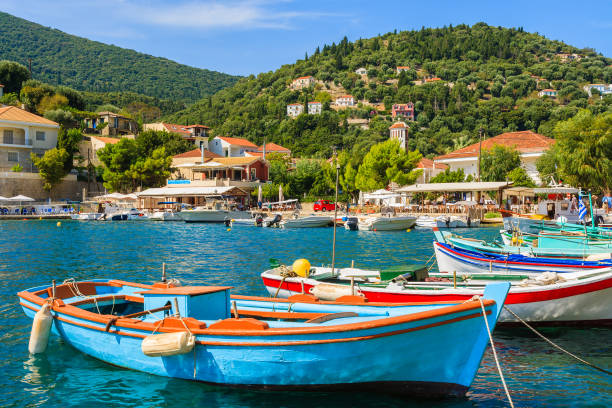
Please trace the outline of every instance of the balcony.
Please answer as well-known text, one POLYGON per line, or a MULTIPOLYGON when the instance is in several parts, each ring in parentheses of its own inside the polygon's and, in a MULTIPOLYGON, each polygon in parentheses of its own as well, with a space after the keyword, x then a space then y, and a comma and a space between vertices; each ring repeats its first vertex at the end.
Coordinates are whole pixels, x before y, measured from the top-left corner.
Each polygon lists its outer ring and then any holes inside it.
POLYGON ((26 139, 23 137, 13 137, 12 139, 2 138, 0 138, 0 147, 25 148, 32 148, 33 143, 31 139, 26 139))

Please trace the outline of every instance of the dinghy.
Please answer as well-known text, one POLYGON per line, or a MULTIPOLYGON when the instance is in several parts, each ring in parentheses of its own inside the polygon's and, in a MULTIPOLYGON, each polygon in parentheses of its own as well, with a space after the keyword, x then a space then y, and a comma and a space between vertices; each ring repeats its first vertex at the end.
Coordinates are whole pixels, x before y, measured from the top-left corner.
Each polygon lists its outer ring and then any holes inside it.
POLYGON ((287 390, 334 390, 338 389, 371 390, 376 392, 432 396, 465 394, 477 371, 489 338, 486 321, 493 331, 510 284, 489 284, 481 297, 459 302, 398 304, 364 303, 362 298, 349 297, 333 302, 325 302, 303 295, 286 300, 241 296, 230 297, 230 287, 191 286, 179 287, 161 283, 149 285, 101 279, 35 287, 18 293, 25 315, 35 317, 32 352, 42 352, 49 326, 67 344, 88 355, 113 365, 158 375, 225 385, 287 390), (47 325, 50 313, 54 322, 47 325))

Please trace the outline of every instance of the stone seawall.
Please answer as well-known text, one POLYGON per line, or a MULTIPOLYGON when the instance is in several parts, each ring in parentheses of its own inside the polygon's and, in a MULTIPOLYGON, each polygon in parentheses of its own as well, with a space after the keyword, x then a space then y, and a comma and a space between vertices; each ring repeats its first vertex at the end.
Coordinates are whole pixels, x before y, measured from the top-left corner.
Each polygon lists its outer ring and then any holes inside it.
MULTIPOLYGON (((20 195, 24 195, 35 199, 38 201, 43 201, 49 199, 49 193, 43 189, 43 183, 38 173, 16 172, 0 172, 0 196, 9 197, 20 195)), ((51 198, 54 200, 68 199, 73 200, 81 200, 82 190, 75 174, 68 174, 59 185, 55 186, 51 192, 51 198)))

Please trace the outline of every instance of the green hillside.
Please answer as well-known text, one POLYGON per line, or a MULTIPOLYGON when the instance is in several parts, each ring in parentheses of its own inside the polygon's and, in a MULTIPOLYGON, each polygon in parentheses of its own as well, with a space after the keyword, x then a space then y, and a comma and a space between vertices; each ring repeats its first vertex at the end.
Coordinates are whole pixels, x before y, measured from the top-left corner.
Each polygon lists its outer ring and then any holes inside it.
POLYGON ((160 98, 184 101, 194 101, 218 91, 235 83, 238 78, 227 74, 182 65, 172 61, 93 41, 67 34, 58 30, 46 27, 0 12, 0 60, 9 60, 16 61, 27 66, 28 58, 32 58, 32 75, 35 79, 54 85, 64 85, 80 90, 99 92, 128 91, 160 98))
POLYGON ((410 147, 428 156, 444 153, 474 142, 481 127, 488 137, 507 131, 532 130, 551 136, 553 124, 574 116, 579 109, 588 107, 595 112, 607 111, 612 104, 612 96, 589 98, 582 86, 594 82, 612 83, 612 61, 589 49, 581 49, 531 33, 479 23, 475 25, 390 33, 378 37, 350 42, 345 38, 338 44, 327 45, 293 64, 283 66, 275 71, 241 79, 234 85, 200 101, 183 111, 166 116, 167 120, 182 123, 201 123, 212 127, 217 134, 245 137, 257 143, 267 140, 287 146, 297 155, 329 157, 332 145, 352 152, 354 157, 362 157, 371 145, 388 138, 388 128, 392 123, 390 109, 393 103, 415 103, 416 120, 410 124, 410 147), (295 119, 287 118, 286 104, 315 100, 324 102, 322 115, 301 115, 295 119), (327 102, 347 92, 360 102, 356 108, 337 110, 327 102), (313 75, 318 82, 306 90, 292 90, 289 86, 294 78, 313 75), (540 98, 537 91, 549 88, 558 90, 558 98, 540 98), (370 119, 368 130, 350 123, 355 118, 370 119), (410 66, 409 70, 397 75, 396 66, 410 66), (357 75, 355 69, 367 68, 367 76, 357 75))

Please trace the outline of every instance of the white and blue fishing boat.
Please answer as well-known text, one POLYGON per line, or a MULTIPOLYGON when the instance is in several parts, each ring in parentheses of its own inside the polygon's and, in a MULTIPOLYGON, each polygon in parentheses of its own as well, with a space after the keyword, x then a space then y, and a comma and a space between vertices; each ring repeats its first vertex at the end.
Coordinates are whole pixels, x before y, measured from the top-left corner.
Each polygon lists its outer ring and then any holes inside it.
POLYGON ((31 352, 44 352, 49 329, 79 351, 113 365, 158 375, 225 385, 271 389, 353 389, 389 393, 425 395, 464 395, 473 380, 509 289, 509 283, 488 284, 483 295, 466 301, 402 304, 365 303, 363 298, 348 297, 334 302, 319 301, 310 295, 298 295, 287 300, 230 295, 230 287, 189 286, 175 287, 169 284, 144 285, 116 280, 92 280, 80 282, 70 281, 56 287, 47 285, 28 289, 18 293, 25 315, 35 318, 29 347, 31 352))

